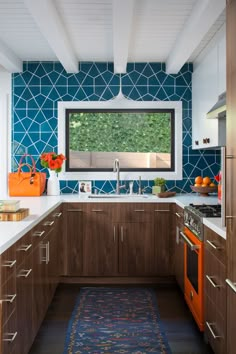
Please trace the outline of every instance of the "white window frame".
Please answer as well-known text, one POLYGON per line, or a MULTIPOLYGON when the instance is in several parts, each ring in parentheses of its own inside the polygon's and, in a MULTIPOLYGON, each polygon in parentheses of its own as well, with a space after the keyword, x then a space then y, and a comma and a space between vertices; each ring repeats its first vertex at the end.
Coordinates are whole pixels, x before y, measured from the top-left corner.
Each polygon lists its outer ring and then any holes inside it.
MULTIPOLYGON (((129 100, 123 97, 121 98, 117 98, 107 101, 70 101, 58 102, 58 153, 62 153, 65 154, 66 148, 65 124, 66 114, 65 115, 66 109, 119 109, 174 109, 175 113, 175 171, 165 171, 161 172, 157 171, 120 171, 120 178, 123 180, 136 180, 140 175, 143 180, 151 180, 157 177, 161 177, 167 180, 182 180, 182 101, 137 101, 129 100)), ((114 172, 90 171, 66 172, 64 163, 62 171, 59 175, 60 180, 113 180, 116 178, 114 172)))

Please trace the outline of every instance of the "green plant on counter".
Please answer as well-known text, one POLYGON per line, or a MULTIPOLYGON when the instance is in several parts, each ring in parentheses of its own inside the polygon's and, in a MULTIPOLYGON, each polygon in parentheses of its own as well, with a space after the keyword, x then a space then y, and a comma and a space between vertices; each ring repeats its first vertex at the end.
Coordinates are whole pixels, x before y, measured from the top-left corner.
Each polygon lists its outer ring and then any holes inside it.
POLYGON ((163 178, 158 178, 158 177, 154 179, 154 185, 157 186, 164 186, 166 182, 167 181, 163 178))

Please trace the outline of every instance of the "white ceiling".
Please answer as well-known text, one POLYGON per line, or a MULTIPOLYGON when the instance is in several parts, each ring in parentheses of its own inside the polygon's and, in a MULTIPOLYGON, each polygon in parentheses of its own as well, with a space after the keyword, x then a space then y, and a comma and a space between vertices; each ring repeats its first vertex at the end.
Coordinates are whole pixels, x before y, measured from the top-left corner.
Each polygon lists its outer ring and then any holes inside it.
POLYGON ((217 31, 221 28, 225 21, 225 0, 0 0, 0 66, 11 72, 22 71, 22 61, 52 61, 59 60, 68 72, 77 72, 79 61, 114 61, 114 72, 125 72, 127 62, 166 62, 167 72, 172 73, 177 73, 185 62, 195 60, 217 31))

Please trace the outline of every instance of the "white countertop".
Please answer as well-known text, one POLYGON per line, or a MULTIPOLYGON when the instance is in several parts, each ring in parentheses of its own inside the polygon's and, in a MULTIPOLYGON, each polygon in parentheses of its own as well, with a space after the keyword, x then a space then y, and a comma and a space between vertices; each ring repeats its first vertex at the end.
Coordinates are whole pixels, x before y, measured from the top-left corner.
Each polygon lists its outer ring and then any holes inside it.
MULTIPOLYGON (((128 203, 132 202, 143 203, 175 203, 181 207, 187 206, 191 203, 198 204, 217 204, 217 197, 202 197, 191 194, 182 194, 169 198, 159 198, 153 195, 143 196, 129 196, 126 198, 121 197, 109 198, 95 198, 81 197, 76 194, 65 194, 58 196, 25 197, 10 197, 6 199, 20 200, 20 208, 30 208, 30 215, 21 221, 13 222, 0 222, 0 254, 2 253, 19 239, 45 217, 54 209, 63 202, 79 202, 81 203, 86 202, 107 203, 111 202, 128 203)), ((204 218, 203 223, 221 236, 226 238, 226 229, 221 226, 221 218, 204 218)))

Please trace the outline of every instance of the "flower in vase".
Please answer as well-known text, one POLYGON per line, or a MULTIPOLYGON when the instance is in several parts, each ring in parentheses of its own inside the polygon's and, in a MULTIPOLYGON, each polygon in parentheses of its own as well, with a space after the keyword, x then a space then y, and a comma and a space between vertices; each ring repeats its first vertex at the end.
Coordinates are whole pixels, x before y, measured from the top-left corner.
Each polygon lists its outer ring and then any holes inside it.
POLYGON ((47 153, 43 153, 40 157, 40 161, 42 166, 49 169, 54 171, 58 173, 59 172, 61 172, 63 163, 66 158, 63 154, 57 154, 54 152, 49 152, 47 153))

